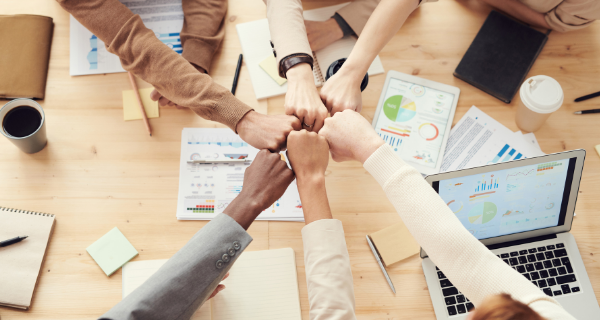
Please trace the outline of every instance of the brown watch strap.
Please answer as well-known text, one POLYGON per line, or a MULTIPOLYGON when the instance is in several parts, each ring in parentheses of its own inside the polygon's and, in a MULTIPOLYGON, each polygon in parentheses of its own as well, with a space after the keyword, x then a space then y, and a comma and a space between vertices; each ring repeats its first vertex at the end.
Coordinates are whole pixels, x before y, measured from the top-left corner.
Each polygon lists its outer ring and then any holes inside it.
POLYGON ((300 54, 293 54, 283 58, 280 62, 279 67, 279 76, 283 78, 287 78, 286 75, 287 71, 294 66, 301 63, 308 63, 312 71, 313 65, 313 58, 307 54, 302 53, 300 54))

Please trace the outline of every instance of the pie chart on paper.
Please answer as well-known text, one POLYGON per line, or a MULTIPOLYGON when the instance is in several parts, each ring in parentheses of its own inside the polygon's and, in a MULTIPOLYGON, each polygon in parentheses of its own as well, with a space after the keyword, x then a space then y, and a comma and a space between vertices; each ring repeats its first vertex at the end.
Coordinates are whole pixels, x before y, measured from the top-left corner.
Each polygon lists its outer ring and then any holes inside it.
POLYGON ((401 95, 390 96, 384 103, 383 108, 384 113, 388 119, 397 122, 405 122, 411 120, 416 114, 416 106, 415 102, 408 98, 401 95))

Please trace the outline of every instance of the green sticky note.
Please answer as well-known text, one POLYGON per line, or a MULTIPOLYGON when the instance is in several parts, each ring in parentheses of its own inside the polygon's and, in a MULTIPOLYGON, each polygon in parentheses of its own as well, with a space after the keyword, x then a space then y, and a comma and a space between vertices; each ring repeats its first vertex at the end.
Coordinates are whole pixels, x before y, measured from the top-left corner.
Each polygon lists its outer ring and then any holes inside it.
POLYGON ((108 277, 138 254, 137 251, 120 231, 117 227, 115 227, 87 248, 87 251, 101 268, 108 277))

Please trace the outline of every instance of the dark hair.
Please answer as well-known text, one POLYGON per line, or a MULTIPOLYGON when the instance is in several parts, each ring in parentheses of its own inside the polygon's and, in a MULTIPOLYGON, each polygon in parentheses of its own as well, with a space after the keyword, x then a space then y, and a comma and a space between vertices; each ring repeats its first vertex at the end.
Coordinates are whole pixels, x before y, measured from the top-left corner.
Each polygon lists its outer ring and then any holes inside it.
POLYGON ((499 294, 486 298, 481 305, 474 310, 474 314, 472 320, 544 320, 541 316, 527 305, 521 302, 515 300, 508 294, 499 294))

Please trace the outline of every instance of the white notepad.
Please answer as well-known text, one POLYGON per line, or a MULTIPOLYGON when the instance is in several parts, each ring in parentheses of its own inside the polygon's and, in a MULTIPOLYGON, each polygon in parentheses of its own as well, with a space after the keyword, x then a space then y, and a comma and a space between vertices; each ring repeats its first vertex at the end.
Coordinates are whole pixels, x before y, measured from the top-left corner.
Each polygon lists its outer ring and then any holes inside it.
MULTIPOLYGON (((248 67, 255 94, 257 99, 262 99, 285 94, 287 91, 287 83, 280 85, 267 74, 258 64, 273 53, 270 44, 271 38, 267 18, 255 21, 236 25, 237 30, 246 63, 248 67)), ((341 58, 348 58, 357 40, 352 36, 347 36, 316 52, 313 52, 314 62, 313 70, 316 86, 322 86, 325 81, 325 76, 327 69, 331 63, 341 58)), ((304 11, 304 18, 308 20, 319 21, 325 21, 334 15, 336 11, 349 3, 344 3, 338 5, 311 10, 304 11)), ((384 68, 378 55, 372 63, 368 70, 369 76, 384 73, 384 68)))
MULTIPOLYGON (((287 320, 301 320, 301 313, 294 251, 290 248, 249 252, 244 252, 231 269, 229 277, 222 282, 226 288, 204 304, 193 316, 192 320, 266 320, 270 319, 287 320)), ((123 267, 123 298, 132 292, 158 270, 167 260, 131 261, 123 267)))

